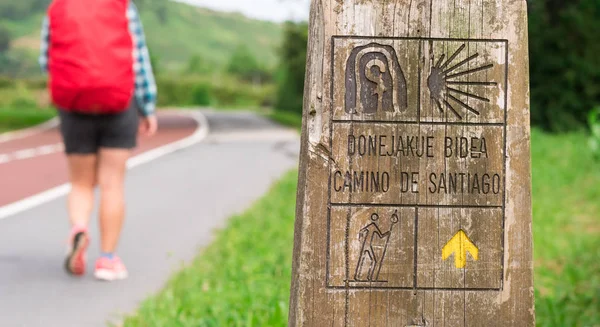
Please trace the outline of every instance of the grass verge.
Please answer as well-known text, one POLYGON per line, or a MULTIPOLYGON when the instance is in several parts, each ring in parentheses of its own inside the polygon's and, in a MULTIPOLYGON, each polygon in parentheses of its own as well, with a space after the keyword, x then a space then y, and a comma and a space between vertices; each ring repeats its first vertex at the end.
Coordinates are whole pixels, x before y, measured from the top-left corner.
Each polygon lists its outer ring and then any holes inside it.
MULTIPOLYGON (((297 172, 288 174, 261 200, 247 212, 230 220, 229 226, 218 235, 216 241, 199 256, 193 264, 174 276, 163 291, 144 302, 136 315, 127 319, 124 326, 286 326, 290 275, 297 172)), ((600 166, 586 147, 586 138, 584 134, 550 135, 534 129, 532 135, 534 218, 536 307, 538 326, 600 326, 600 229, 599 224, 600 200, 600 166)))
POLYGON ((285 126, 291 127, 301 131, 302 123, 302 115, 296 113, 290 112, 286 112, 274 110, 267 115, 267 117, 276 122, 285 126))
POLYGON ((26 108, 0 108, 0 133, 30 127, 44 122, 56 116, 55 110, 48 109, 26 108))
POLYGON ((588 149, 586 136, 582 133, 577 133, 562 135, 549 135, 534 129, 532 133, 534 241, 536 303, 538 326, 600 326, 600 163, 594 160, 593 154, 588 149))

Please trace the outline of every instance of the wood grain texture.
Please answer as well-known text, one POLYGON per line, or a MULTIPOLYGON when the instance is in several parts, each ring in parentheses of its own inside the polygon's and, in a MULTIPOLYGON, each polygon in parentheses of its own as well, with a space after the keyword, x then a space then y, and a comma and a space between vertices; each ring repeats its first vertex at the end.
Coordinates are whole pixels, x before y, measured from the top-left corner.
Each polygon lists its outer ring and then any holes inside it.
POLYGON ((535 326, 532 253, 528 51, 526 4, 524 0, 312 0, 310 18, 299 181, 289 322, 289 326, 535 326), (443 248, 453 253, 444 259, 443 248))

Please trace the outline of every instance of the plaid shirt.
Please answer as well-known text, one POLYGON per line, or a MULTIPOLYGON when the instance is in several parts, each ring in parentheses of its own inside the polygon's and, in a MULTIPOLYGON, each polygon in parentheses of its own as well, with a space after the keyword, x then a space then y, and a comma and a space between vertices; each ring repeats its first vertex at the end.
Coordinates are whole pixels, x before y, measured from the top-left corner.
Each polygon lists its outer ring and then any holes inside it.
MULTIPOLYGON (((155 112, 157 89, 152 67, 141 20, 140 21, 137 8, 131 1, 126 14, 129 22, 129 28, 132 38, 134 46, 133 54, 134 62, 133 68, 135 73, 135 96, 142 115, 147 116, 155 112)), ((50 34, 49 19, 47 15, 43 20, 41 36, 41 51, 39 59, 39 63, 43 72, 48 72, 48 56, 50 41, 50 34)))

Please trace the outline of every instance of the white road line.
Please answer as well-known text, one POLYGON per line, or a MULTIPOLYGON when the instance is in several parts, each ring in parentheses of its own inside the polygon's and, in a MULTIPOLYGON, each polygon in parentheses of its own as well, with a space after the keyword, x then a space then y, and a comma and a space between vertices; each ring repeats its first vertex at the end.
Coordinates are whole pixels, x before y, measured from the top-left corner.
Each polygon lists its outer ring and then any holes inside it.
POLYGON ((0 143, 2 143, 18 139, 23 138, 34 135, 59 126, 59 119, 55 117, 55 118, 38 125, 29 128, 0 134, 0 143))
POLYGON ((55 153, 63 151, 63 143, 55 143, 55 144, 40 146, 35 148, 23 149, 10 153, 0 154, 0 164, 8 163, 14 161, 29 159, 41 156, 55 153))
POLYGON ((17 151, 13 153, 13 160, 19 160, 26 159, 30 158, 35 157, 37 152, 35 148, 31 149, 26 149, 17 151))
MULTIPOLYGON (((197 121, 199 126, 191 136, 181 140, 141 154, 130 159, 127 165, 129 169, 139 166, 166 155, 193 145, 204 140, 209 133, 210 129, 207 118, 201 112, 181 111, 177 111, 178 114, 190 116, 197 121)), ((0 207, 0 221, 43 204, 51 201, 67 194, 70 190, 70 184, 67 183, 38 194, 8 205, 0 207)), ((3 160, 0 155, 0 162, 3 160)))
POLYGON ((64 147, 62 143, 58 143, 58 144, 43 146, 42 146, 38 148, 37 149, 39 155, 45 155, 53 153, 57 151, 62 151, 64 147))
POLYGON ((128 168, 133 168, 161 157, 174 152, 188 147, 201 141, 206 138, 210 131, 210 127, 206 118, 201 112, 177 111, 181 115, 185 115, 190 116, 196 120, 200 127, 190 136, 181 140, 149 151, 132 158, 128 162, 128 168))
POLYGON ((1 207, 0 208, 0 221, 9 217, 28 210, 43 204, 51 201, 64 195, 68 194, 70 188, 70 184, 64 184, 59 186, 11 204, 1 207))

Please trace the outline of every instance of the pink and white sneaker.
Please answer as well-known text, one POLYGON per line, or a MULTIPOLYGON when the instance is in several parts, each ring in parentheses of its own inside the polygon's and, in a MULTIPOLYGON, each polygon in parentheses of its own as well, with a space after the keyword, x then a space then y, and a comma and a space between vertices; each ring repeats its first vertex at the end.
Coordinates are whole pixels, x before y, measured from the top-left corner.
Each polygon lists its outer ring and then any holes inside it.
POLYGON ((65 268, 69 274, 80 276, 85 274, 87 261, 87 248, 89 244, 89 237, 86 229, 79 227, 75 227, 71 230, 71 234, 69 238, 69 245, 67 257, 65 261, 65 268))
POLYGON ((119 257, 115 256, 111 259, 104 257, 99 258, 96 262, 95 271, 94 275, 97 279, 107 281, 112 281, 125 279, 129 276, 126 268, 119 257))

